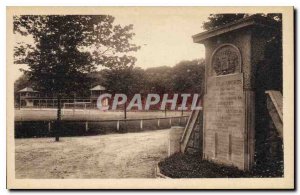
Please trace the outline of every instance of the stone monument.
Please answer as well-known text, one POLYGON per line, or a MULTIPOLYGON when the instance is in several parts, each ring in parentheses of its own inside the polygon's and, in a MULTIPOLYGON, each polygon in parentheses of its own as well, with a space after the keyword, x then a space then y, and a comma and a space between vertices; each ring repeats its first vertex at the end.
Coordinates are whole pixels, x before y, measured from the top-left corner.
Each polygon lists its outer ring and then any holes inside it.
POLYGON ((261 16, 252 16, 218 28, 194 35, 192 40, 196 43, 200 43, 205 45, 206 70, 205 77, 205 91, 203 105, 203 158, 209 160, 219 163, 235 166, 242 170, 249 170, 253 164, 254 160, 255 144, 255 98, 257 91, 255 86, 256 72, 256 67, 264 58, 265 47, 269 36, 276 29, 272 22, 261 16))

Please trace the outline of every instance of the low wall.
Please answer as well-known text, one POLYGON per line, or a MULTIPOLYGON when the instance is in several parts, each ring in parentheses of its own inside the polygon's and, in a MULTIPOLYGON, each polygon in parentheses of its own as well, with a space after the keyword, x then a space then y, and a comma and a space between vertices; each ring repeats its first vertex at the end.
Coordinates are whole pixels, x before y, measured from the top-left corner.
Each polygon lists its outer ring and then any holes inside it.
MULTIPOLYGON (((65 120, 61 121, 60 132, 60 136, 77 136, 92 135, 103 134, 116 133, 137 132, 151 130, 168 129, 172 126, 185 126, 188 116, 181 116, 179 117, 151 118, 145 119, 138 119, 116 120, 90 121, 69 121, 65 120)), ((45 137, 52 137, 56 128, 56 122, 52 120, 46 121, 15 121, 15 138, 45 137)))

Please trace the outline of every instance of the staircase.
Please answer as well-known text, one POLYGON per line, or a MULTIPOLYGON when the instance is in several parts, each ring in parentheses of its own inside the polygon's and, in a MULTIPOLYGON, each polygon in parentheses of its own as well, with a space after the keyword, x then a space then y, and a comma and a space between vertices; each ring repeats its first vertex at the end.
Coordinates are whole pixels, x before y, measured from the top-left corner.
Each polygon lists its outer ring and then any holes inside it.
POLYGON ((267 107, 272 120, 277 130, 279 136, 282 140, 283 134, 283 99, 282 95, 280 91, 279 91, 270 90, 265 92, 267 95, 267 107))
POLYGON ((191 151, 194 153, 195 152, 201 152, 202 144, 201 145, 202 141, 202 113, 203 113, 202 109, 200 110, 193 110, 188 120, 182 136, 181 138, 180 145, 182 154, 183 153, 191 151))

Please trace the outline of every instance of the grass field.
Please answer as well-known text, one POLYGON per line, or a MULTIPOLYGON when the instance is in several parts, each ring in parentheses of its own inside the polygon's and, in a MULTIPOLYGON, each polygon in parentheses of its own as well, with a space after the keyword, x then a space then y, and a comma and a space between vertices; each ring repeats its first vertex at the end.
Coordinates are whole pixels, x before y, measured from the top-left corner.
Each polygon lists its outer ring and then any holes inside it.
POLYGON ((60 142, 54 142, 54 138, 18 139, 15 140, 16 178, 49 178, 139 178, 153 178, 156 164, 161 160, 167 156, 168 142, 168 134, 170 130, 161 130, 149 132, 104 135, 98 136, 72 137, 62 137, 60 142))
MULTIPOLYGON (((109 112, 105 112, 98 110, 86 110, 85 112, 78 110, 77 109, 74 115, 72 111, 73 110, 69 110, 62 114, 62 119, 65 120, 105 120, 124 119, 124 113, 121 111, 109 112)), ((43 120, 55 120, 57 112, 56 109, 22 109, 20 110, 16 109, 15 112, 15 121, 32 121, 43 120)), ((146 118, 165 117, 165 113, 162 111, 150 111, 146 112, 127 112, 127 118, 129 119, 146 118)), ((167 117, 176 116, 181 116, 183 112, 179 111, 168 111, 167 113, 167 117)), ((184 112, 184 115, 189 115, 189 112, 184 112)))

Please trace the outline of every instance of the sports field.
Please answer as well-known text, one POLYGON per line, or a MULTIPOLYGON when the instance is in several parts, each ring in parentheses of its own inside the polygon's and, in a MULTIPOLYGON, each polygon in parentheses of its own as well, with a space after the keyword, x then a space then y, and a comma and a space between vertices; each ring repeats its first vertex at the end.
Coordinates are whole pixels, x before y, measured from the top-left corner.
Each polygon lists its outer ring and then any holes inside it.
POLYGON ((97 136, 73 137, 63 137, 60 142, 54 142, 54 138, 42 138, 20 139, 15 139, 15 148, 16 178, 42 178, 47 179, 70 178, 153 178, 155 173, 155 168, 158 162, 167 157, 169 133, 169 129, 136 133, 118 134, 113 134, 97 136))
MULTIPOLYGON (((75 110, 75 114, 72 109, 67 109, 69 110, 62 111, 62 119, 65 120, 111 120, 124 119, 124 111, 108 111, 106 112, 98 110, 75 110)), ((56 120, 57 109, 16 109, 15 112, 15 121, 28 121, 49 120, 56 120)), ((127 119, 131 119, 152 118, 156 118, 165 117, 165 111, 150 111, 144 112, 140 111, 138 112, 127 112, 127 119)), ((176 116, 181 116, 183 112, 179 111, 167 111, 167 117, 176 116)), ((183 115, 189 115, 189 112, 184 112, 183 115)))

